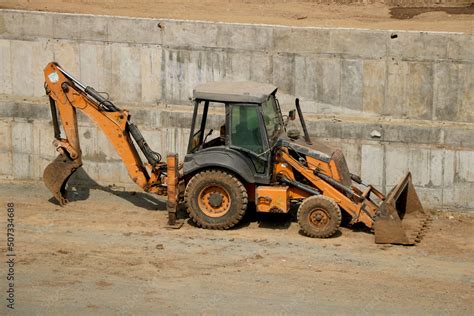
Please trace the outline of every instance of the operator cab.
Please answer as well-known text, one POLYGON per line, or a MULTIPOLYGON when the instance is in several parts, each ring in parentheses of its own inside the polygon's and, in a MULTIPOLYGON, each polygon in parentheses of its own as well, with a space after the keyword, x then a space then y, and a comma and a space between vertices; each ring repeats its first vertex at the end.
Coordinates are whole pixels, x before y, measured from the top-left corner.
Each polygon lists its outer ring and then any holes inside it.
POLYGON ((270 165, 271 149, 284 129, 284 125, 279 103, 275 96, 278 87, 273 85, 247 81, 245 82, 212 82, 199 85, 193 90, 194 108, 189 142, 184 169, 185 174, 191 173, 203 168, 208 168, 214 166, 219 167, 221 160, 228 156, 233 161, 230 165, 234 172, 245 172, 243 165, 247 165, 250 172, 255 174, 249 178, 255 178, 253 182, 266 183, 270 182, 271 170, 270 165))

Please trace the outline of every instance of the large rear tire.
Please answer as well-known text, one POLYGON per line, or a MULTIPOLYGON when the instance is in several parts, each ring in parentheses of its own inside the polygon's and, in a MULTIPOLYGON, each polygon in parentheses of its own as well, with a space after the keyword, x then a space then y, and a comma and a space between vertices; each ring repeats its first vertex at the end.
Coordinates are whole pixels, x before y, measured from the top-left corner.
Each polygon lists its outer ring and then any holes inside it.
POLYGON ((321 195, 308 197, 304 200, 299 207, 297 215, 297 219, 303 233, 309 237, 318 238, 328 238, 334 235, 339 228, 341 223, 341 212, 339 207, 335 201, 327 197, 321 195))
POLYGON ((194 222, 200 227, 210 229, 228 229, 236 225, 243 217, 247 209, 248 197, 246 189, 242 183, 234 176, 224 171, 218 170, 207 170, 199 173, 192 177, 185 189, 185 201, 188 213, 194 222))

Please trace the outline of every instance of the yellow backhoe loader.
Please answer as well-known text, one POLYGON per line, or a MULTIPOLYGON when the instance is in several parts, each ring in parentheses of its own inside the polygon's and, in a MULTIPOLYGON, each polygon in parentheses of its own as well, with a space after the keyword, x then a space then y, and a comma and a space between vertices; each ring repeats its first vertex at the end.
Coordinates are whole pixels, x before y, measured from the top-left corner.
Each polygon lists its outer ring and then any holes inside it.
POLYGON ((340 150, 332 150, 310 139, 297 98, 295 105, 304 133, 303 138, 292 130, 285 133, 289 121, 296 119, 296 111, 292 110, 284 119, 276 96, 277 86, 252 82, 214 82, 198 85, 193 92, 194 108, 187 152, 181 164, 176 154, 168 155, 166 161, 149 147, 128 112, 120 109, 96 90, 80 82, 53 61, 44 68, 46 93, 49 97, 54 129, 54 140, 59 156, 44 170, 43 181, 62 206, 66 203, 66 183, 70 176, 82 165, 76 111, 80 110, 101 128, 122 159, 132 180, 145 191, 167 196, 169 226, 177 226, 176 207, 184 202, 190 217, 200 227, 211 229, 228 229, 236 225, 243 217, 250 202, 255 204, 257 212, 288 213, 292 206, 298 206, 297 219, 303 233, 311 237, 325 238, 333 236, 341 224, 342 211, 350 218, 349 226, 361 222, 375 233, 375 242, 410 245, 419 241, 428 221, 408 173, 386 196, 371 185, 365 185, 359 177, 349 172, 344 156, 340 150), (208 112, 211 107, 224 107, 225 118, 218 137, 210 127, 208 112), (142 151, 147 162, 142 162, 138 150, 142 151), (66 137, 61 137, 60 122, 66 137))

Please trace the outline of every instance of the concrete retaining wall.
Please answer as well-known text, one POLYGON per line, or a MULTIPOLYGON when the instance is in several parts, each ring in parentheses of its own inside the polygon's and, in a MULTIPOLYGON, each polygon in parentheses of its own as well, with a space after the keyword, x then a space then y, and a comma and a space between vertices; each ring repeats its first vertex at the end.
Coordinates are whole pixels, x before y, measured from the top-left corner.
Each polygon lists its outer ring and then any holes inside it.
MULTIPOLYGON (((307 117, 311 134, 343 148, 353 172, 385 190, 389 189, 405 171, 411 170, 417 187, 425 204, 438 208, 474 209, 474 75, 474 38, 472 34, 287 27, 61 14, 0 10, 0 178, 39 179, 46 164, 54 155, 48 104, 44 96, 42 68, 53 59, 83 81, 101 91, 107 91, 116 103, 129 109, 152 147, 161 152, 176 151, 183 155, 187 140, 191 114, 188 100, 196 83, 215 80, 252 80, 274 83, 280 87, 279 96, 285 110, 291 109, 294 96, 300 96, 307 117), (381 138, 373 138, 369 135, 374 129, 381 133, 381 138)), ((92 179, 101 183, 131 184, 117 156, 100 131, 81 117, 81 139, 86 171, 92 179)))

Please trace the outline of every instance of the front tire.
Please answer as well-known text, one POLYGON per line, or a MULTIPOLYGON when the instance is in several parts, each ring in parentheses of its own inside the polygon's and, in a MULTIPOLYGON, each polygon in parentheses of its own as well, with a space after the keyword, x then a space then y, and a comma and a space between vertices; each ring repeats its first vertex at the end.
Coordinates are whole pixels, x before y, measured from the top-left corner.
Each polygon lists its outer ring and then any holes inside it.
POLYGON ((328 238, 334 235, 339 228, 341 223, 341 212, 339 207, 335 201, 327 197, 320 195, 307 197, 301 204, 298 210, 297 219, 303 233, 307 236, 315 238, 328 238))
POLYGON ((239 223, 245 213, 247 208, 248 198, 247 192, 243 184, 234 176, 224 171, 218 170, 205 170, 193 176, 187 185, 185 191, 185 201, 188 213, 192 220, 200 227, 210 229, 228 229, 239 223))

